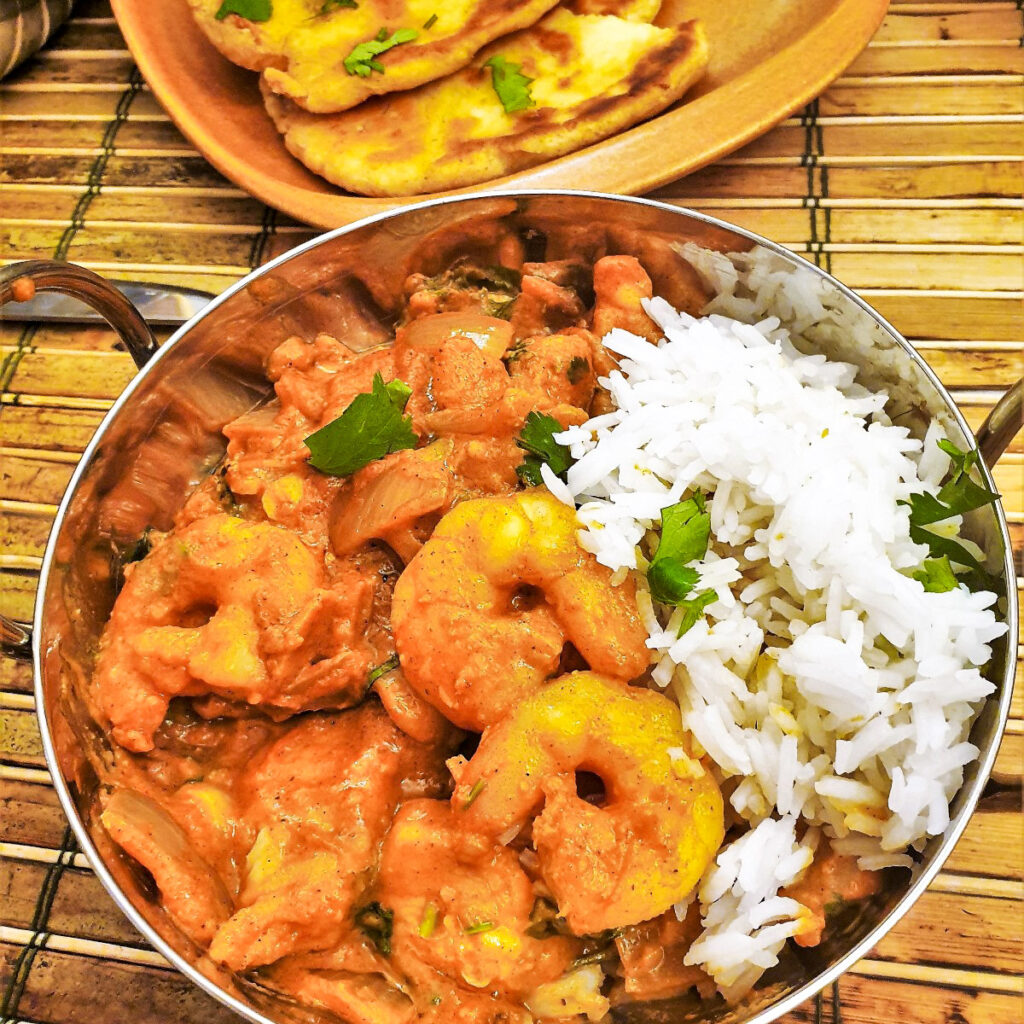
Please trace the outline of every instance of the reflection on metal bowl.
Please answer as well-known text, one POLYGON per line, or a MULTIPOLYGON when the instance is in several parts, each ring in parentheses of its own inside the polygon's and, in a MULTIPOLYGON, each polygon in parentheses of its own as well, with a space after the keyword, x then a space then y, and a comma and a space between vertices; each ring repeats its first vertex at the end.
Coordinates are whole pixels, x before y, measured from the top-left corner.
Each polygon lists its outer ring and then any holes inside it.
MULTIPOLYGON (((44 561, 35 625, 36 692, 48 764, 78 839, 115 901, 149 940, 194 982, 252 1022, 307 1021, 323 1019, 212 963, 178 931, 154 898, 152 887, 105 833, 97 818, 97 789, 109 742, 92 721, 80 688, 113 601, 118 554, 148 526, 166 529, 195 481, 223 454, 221 427, 267 395, 264 362, 273 348, 292 334, 345 333, 354 321, 388 327, 401 306, 403 281, 412 269, 434 271, 465 252, 469 237, 476 254, 486 257, 494 224, 511 225, 527 237, 571 230, 574 225, 599 226, 611 251, 636 255, 650 267, 656 290, 671 299, 679 267, 664 258, 671 242, 689 242, 720 251, 744 251, 756 244, 768 246, 795 267, 811 265, 771 243, 713 219, 651 201, 578 193, 512 193, 433 202, 388 214, 324 235, 265 266, 228 291, 177 333, 147 364, 108 414, 83 458, 61 507, 44 561)), ((636 1003, 613 1010, 612 1019, 639 1024, 702 1022, 766 1024, 809 998, 858 960, 900 919, 938 871, 966 824, 991 768, 1009 707, 1016 646, 1016 597, 1005 516, 999 506, 974 513, 966 530, 1002 569, 1001 615, 1010 630, 998 643, 987 675, 997 687, 975 722, 971 739, 981 750, 951 808, 952 823, 944 835, 930 839, 912 876, 894 872, 883 891, 852 909, 817 949, 788 951, 745 1002, 735 1007, 689 995, 658 1003, 636 1003)), ((966 423, 927 365, 891 327, 847 289, 811 266, 834 290, 834 301, 863 323, 868 342, 832 341, 825 354, 857 364, 864 384, 889 391, 903 408, 917 410, 915 433, 937 416, 958 445, 973 444, 966 423)))

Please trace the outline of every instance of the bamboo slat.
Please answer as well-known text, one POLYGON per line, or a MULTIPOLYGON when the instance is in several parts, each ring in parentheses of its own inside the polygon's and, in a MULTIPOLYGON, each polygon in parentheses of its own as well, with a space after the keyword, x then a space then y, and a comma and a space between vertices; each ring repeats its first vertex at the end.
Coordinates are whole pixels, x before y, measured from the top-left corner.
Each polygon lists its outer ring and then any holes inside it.
MULTIPOLYGON (((723 217, 803 252, 853 286, 909 337, 955 394, 974 429, 1022 369, 1024 82, 1024 16, 1020 4, 1003 0, 897 2, 870 47, 815 104, 725 160, 658 191, 658 197, 723 217)), ((146 88, 136 93, 94 190, 85 191, 133 69, 105 0, 79 0, 74 17, 43 54, 0 85, 0 262, 52 253, 63 238, 72 257, 102 273, 221 290, 247 271, 256 245, 266 259, 313 234, 282 216, 268 233, 265 208, 219 175, 182 139, 146 88)), ((128 1016, 140 1023, 234 1020, 171 970, 132 933, 81 861, 60 853, 65 824, 43 763, 27 667, 0 663, 0 978, 30 962, 15 1018, 45 1024, 102 1024, 128 1016), (65 862, 47 918, 48 947, 26 955, 38 893, 57 859, 65 862)), ((931 890, 870 957, 841 979, 835 1002, 809 1003, 786 1018, 786 1023, 1016 1024, 1021 1018, 1021 885, 1024 875, 1020 786, 1024 769, 1024 662, 1019 661, 1011 724, 979 811, 931 890)), ((29 618, 45 538, 61 491, 100 418, 133 372, 108 330, 47 327, 35 331, 27 348, 22 326, 0 323, 0 535, 0 598, 6 613, 29 618)), ((1018 554, 1024 546, 1024 438, 1017 438, 996 470, 1018 554)))
POLYGON ((952 76, 924 76, 887 79, 880 77, 846 77, 833 84, 819 102, 819 111, 824 116, 940 115, 955 112, 968 119, 973 115, 1021 114, 1024 80, 1019 76, 952 76))
POLYGON ((907 11, 900 8, 893 8, 874 37, 873 45, 888 45, 900 43, 919 45, 930 42, 987 42, 993 40, 1014 39, 1019 27, 1019 12, 1014 4, 959 5, 961 9, 930 11, 907 11))

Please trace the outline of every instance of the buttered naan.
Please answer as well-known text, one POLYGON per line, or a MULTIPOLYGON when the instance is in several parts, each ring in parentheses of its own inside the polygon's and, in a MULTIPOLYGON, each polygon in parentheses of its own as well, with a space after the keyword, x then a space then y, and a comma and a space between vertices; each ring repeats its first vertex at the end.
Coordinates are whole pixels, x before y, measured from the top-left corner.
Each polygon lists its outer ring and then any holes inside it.
POLYGON ((333 112, 347 109, 373 96, 414 88, 464 67, 482 47, 503 35, 535 24, 558 0, 306 0, 188 0, 198 23, 217 48, 233 62, 263 73, 263 86, 314 112, 333 112))
POLYGON ((704 29, 695 20, 668 29, 612 16, 578 15, 559 7, 535 26, 494 42, 459 72, 411 91, 369 101, 354 110, 332 115, 313 115, 263 87, 265 102, 290 151, 316 173, 353 192, 378 196, 405 195, 470 185, 522 169, 591 144, 659 112, 679 98, 702 73, 708 61, 704 29))
POLYGON ((653 22, 661 7, 661 0, 572 0, 567 5, 575 14, 591 14, 612 15, 629 20, 647 22, 653 22))

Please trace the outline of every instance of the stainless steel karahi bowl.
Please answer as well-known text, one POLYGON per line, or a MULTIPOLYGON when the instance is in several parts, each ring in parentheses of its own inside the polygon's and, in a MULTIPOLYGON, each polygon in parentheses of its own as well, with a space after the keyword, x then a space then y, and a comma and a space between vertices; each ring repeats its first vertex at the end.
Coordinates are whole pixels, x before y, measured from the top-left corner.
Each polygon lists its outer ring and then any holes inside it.
MULTIPOLYGON (((11 299, 13 280, 28 275, 38 286, 83 295, 119 329, 141 370, 107 415, 79 464, 58 512, 43 563, 31 641, 37 706, 46 757, 57 792, 80 845, 113 899, 142 934, 180 971, 239 1015, 258 1024, 333 1019, 322 1012, 307 1011, 212 963, 177 930, 160 906, 148 877, 106 837, 97 813, 98 773, 111 754, 108 739, 86 713, 80 690, 116 592, 119 558, 148 525, 165 530, 190 489, 223 455, 222 426, 269 394, 264 368, 267 354, 286 337, 326 331, 350 341, 394 320, 401 302, 403 280, 412 269, 433 269, 466 252, 485 258, 496 242, 495 225, 512 225, 528 240, 580 230, 604 232, 611 251, 663 257, 654 276, 657 290, 663 290, 669 242, 690 242, 720 251, 743 251, 759 244, 828 281, 836 305, 862 325, 867 342, 848 337, 821 342, 822 352, 859 365, 861 382, 888 390, 902 422, 918 433, 936 416, 960 447, 976 444, 956 405, 923 360, 889 324, 845 287, 811 264, 764 239, 706 216, 652 201, 575 192, 488 194, 415 205, 325 234, 260 268, 215 300, 157 351, 145 324, 115 292, 86 271, 44 263, 17 265, 0 274, 0 301, 11 299)), ((615 1009, 611 1018, 632 1024, 701 1022, 766 1024, 813 996, 868 952, 908 910, 935 876, 967 824, 992 767, 1010 705, 1017 641, 1016 589, 1005 515, 999 504, 972 514, 965 531, 982 546, 1002 583, 997 615, 1008 625, 986 674, 997 687, 974 723, 971 740, 981 749, 952 805, 950 828, 929 842, 913 875, 893 872, 882 892, 856 908, 817 949, 790 951, 738 1008, 689 996, 615 1009)), ((1020 384, 997 407, 977 437, 985 460, 992 465, 1020 424, 1020 384)))

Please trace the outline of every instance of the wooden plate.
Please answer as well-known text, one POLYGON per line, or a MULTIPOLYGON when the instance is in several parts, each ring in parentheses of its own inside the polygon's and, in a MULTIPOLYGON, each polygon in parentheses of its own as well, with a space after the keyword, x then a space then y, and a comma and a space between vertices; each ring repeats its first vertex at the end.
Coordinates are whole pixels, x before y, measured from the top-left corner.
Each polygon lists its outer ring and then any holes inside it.
MULTIPOLYGON (((738 0, 669 0, 658 21, 697 16, 705 21, 712 50, 708 73, 679 105, 643 124, 574 153, 460 192, 473 192, 491 188, 580 188, 637 195, 706 165, 766 131, 821 92, 863 49, 883 19, 888 0, 778 0, 754 5, 738 0)), ((112 8, 134 58, 152 90, 183 133, 220 172, 259 199, 305 222, 328 229, 439 193, 392 199, 372 199, 349 194, 307 171, 288 151, 264 110, 258 91, 257 75, 232 65, 214 49, 193 21, 185 0, 111 0, 112 8)))

